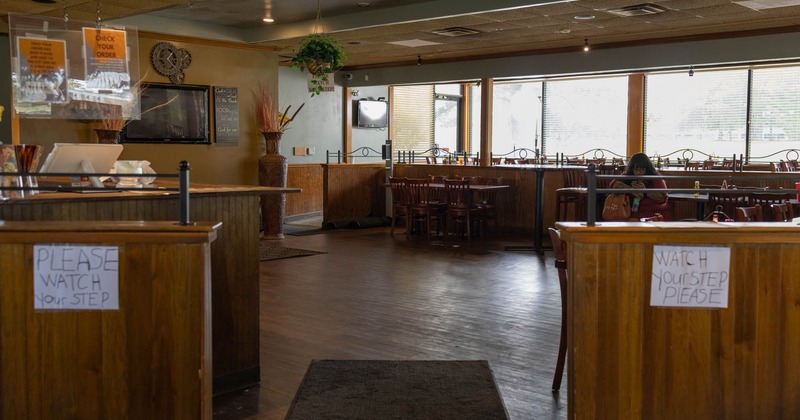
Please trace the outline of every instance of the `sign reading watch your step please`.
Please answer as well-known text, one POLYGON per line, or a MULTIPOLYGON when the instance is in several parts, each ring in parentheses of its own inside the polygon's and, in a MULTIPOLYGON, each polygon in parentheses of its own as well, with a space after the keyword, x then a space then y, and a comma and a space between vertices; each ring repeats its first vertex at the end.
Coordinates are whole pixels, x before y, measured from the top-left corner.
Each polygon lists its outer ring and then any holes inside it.
POLYGON ((34 309, 47 310, 119 310, 119 246, 104 246, 57 244, 37 244, 33 246, 34 284, 34 309))
POLYGON ((655 306, 709 308, 728 308, 728 303, 730 280, 730 247, 711 247, 655 245, 653 251, 650 305, 655 306))

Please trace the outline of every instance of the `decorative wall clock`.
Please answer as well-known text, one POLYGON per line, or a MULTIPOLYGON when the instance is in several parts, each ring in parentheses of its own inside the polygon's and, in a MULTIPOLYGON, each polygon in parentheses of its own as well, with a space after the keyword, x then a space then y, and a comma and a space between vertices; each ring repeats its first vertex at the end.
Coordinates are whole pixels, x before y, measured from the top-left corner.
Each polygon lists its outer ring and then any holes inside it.
POLYGON ((178 85, 182 84, 185 78, 184 69, 189 67, 192 59, 190 52, 186 49, 178 47, 168 42, 160 42, 155 44, 151 52, 151 58, 152 64, 157 73, 161 75, 169 78, 172 83, 178 85))

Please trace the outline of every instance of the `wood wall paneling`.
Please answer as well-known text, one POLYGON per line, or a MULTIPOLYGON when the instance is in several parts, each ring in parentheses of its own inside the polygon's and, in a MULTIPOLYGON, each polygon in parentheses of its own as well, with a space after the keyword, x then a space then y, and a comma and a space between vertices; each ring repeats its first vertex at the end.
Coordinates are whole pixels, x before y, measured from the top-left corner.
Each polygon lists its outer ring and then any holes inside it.
POLYGON ((606 228, 587 228, 571 222, 562 226, 562 235, 568 243, 570 281, 569 286, 569 418, 673 419, 678 418, 754 418, 791 419, 800 417, 800 354, 795 350, 800 341, 800 286, 795 274, 800 267, 800 229, 792 224, 765 224, 742 226, 736 229, 710 223, 606 228), (688 244, 698 246, 723 246, 731 249, 730 296, 727 309, 650 307, 650 282, 654 244, 688 244))
POLYGON ((323 208, 323 168, 322 164, 290 164, 288 167, 287 182, 287 186, 301 188, 303 192, 288 194, 286 196, 286 216, 291 216, 322 212, 323 208))
POLYGON ((350 221, 368 217, 386 217, 386 186, 386 165, 382 162, 378 164, 329 164, 323 165, 323 223, 334 221, 350 221))

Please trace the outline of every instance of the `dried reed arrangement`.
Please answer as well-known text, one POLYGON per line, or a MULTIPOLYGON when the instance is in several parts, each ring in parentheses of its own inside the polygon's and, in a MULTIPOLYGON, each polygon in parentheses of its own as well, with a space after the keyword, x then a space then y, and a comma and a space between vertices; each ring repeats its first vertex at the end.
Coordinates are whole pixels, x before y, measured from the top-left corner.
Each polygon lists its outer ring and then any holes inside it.
MULTIPOLYGON (((123 119, 122 106, 116 105, 111 105, 99 103, 92 104, 100 115, 99 121, 97 129, 116 131, 120 131, 133 120, 123 119)), ((138 113, 139 118, 146 113, 166 106, 178 99, 177 95, 165 102, 138 113)), ((132 92, 138 92, 138 100, 141 101, 140 97, 146 93, 146 87, 142 86, 142 80, 139 80, 131 89, 132 92)))
POLYGON ((294 113, 289 118, 288 115, 292 105, 288 105, 281 113, 278 104, 268 89, 260 84, 258 90, 252 91, 256 107, 256 116, 261 132, 284 132, 289 124, 290 124, 305 105, 303 102, 294 113))

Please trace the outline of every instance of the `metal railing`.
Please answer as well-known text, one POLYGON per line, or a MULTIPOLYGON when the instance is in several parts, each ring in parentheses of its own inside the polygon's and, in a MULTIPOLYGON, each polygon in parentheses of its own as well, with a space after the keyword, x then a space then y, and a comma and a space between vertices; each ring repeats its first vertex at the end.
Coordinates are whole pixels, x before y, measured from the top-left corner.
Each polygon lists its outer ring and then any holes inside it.
MULTIPOLYGON (((615 188, 597 188, 598 179, 618 180, 637 179, 690 180, 694 181, 707 180, 725 180, 728 184, 732 184, 734 180, 738 181, 747 180, 758 180, 763 179, 763 175, 743 176, 732 177, 728 175, 696 175, 676 176, 654 175, 645 176, 625 175, 599 175, 595 164, 589 164, 586 171, 587 189, 587 226, 594 226, 596 222, 597 193, 607 194, 616 193, 652 192, 706 194, 712 193, 717 194, 741 194, 745 192, 756 192, 754 191, 789 193, 800 193, 799 189, 770 189, 766 188, 755 190, 708 188, 627 188, 623 190, 615 188)), ((771 178, 796 180, 800 179, 800 174, 788 172, 771 174, 771 178)))
POLYGON ((180 225, 187 225, 191 224, 189 217, 190 204, 189 195, 189 163, 181 160, 178 173, 172 174, 120 174, 98 173, 77 173, 67 172, 63 173, 49 172, 44 173, 36 172, 8 172, 0 173, 0 181, 4 178, 15 178, 16 186, 5 186, 4 182, 0 182, 0 191, 21 191, 20 198, 24 198, 26 191, 31 192, 45 191, 64 192, 104 191, 108 192, 129 190, 134 191, 145 191, 149 190, 161 192, 170 191, 179 191, 180 225), (30 182, 26 184, 25 180, 35 177, 69 177, 74 179, 83 178, 97 178, 110 176, 140 178, 144 177, 151 178, 178 178, 179 182, 178 187, 161 187, 111 188, 91 186, 84 186, 83 184, 69 185, 30 185, 30 182))

